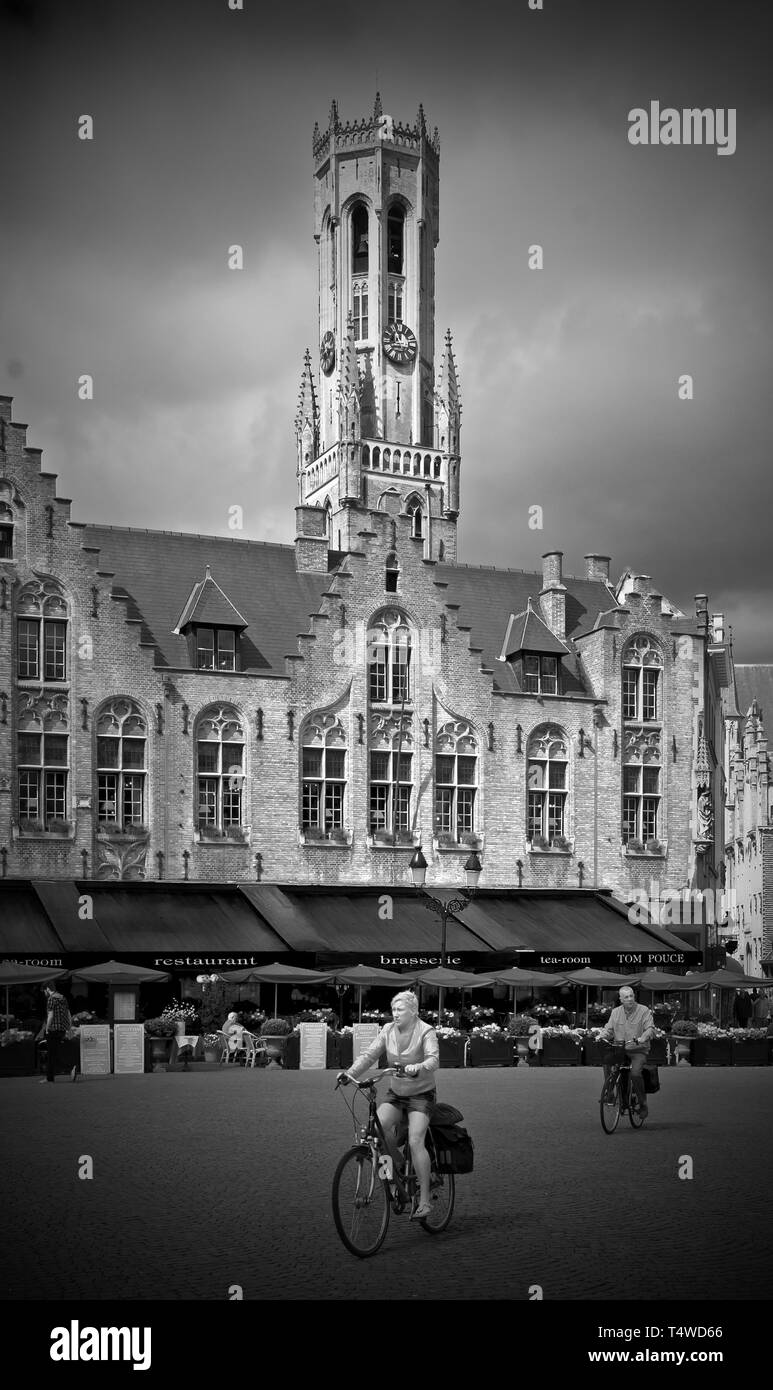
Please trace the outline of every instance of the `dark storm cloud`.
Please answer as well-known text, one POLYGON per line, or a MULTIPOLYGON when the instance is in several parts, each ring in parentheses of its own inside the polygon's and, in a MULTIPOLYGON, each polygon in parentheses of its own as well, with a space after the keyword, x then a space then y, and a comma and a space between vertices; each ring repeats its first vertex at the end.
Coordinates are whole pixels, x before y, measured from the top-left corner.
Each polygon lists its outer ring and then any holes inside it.
POLYGON ((683 607, 701 590, 733 622, 737 655, 771 659, 770 597, 773 561, 761 535, 771 504, 770 150, 773 131, 765 5, 545 3, 418 4, 403 27, 397 14, 350 4, 276 6, 245 0, 245 12, 229 12, 225 0, 4 5, 4 127, 15 132, 4 153, 5 196, 0 224, 0 389, 11 393, 79 518, 225 533, 228 505, 245 507, 245 535, 290 540, 296 494, 293 420, 303 349, 316 346, 316 249, 312 239, 311 131, 337 98, 343 120, 368 114, 378 86, 388 112, 412 121, 420 101, 441 135, 441 211, 437 271, 437 331, 452 327, 463 394, 461 556, 469 562, 538 569, 541 551, 561 547, 568 571, 580 571, 585 550, 610 552, 617 570, 628 562, 683 607), (627 141, 627 113, 650 103, 738 109, 737 152, 727 159, 706 148, 633 147, 627 141), (79 403, 75 383, 85 370, 95 374, 95 401, 79 403), (695 399, 678 402, 675 383, 682 372, 694 375, 695 399), (94 115, 95 141, 75 138, 80 114, 94 115), (227 248, 244 245, 245 270, 227 270, 227 248), (527 247, 544 246, 545 270, 528 270, 527 247), (527 528, 531 504, 544 507, 544 531, 527 528))

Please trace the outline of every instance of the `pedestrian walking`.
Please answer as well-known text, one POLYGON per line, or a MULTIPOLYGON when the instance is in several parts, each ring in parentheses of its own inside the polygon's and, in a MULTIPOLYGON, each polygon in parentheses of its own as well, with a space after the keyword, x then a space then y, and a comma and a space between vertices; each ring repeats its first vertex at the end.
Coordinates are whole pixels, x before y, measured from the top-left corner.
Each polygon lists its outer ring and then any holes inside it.
POLYGON ((733 1006, 733 1014, 740 1028, 746 1028, 752 1014, 753 1006, 752 1001, 748 993, 744 991, 737 991, 733 1006))
POLYGON ((758 995, 754 1005, 754 1021, 757 1026, 765 1027, 770 1022, 771 1014, 771 1005, 769 997, 761 991, 758 995))
MULTIPOLYGON (((69 1030, 74 1026, 67 1003, 63 996, 52 986, 46 985, 44 989, 47 1011, 44 1027, 47 1052, 46 1077, 40 1080, 46 1083, 54 1083, 60 1046, 69 1030)), ((77 1075, 77 1067, 73 1067, 69 1077, 75 1082, 77 1075)))

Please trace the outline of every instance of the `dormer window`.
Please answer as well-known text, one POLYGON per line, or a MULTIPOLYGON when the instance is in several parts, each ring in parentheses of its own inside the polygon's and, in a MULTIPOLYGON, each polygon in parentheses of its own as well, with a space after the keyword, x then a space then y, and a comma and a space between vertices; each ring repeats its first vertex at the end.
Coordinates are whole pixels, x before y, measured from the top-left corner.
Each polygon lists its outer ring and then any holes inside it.
POLYGON ((196 631, 196 669, 205 670, 236 671, 236 634, 233 629, 198 627, 196 631))
POLYGON ((558 694, 558 659, 553 656, 523 654, 523 688, 526 693, 545 694, 558 694))

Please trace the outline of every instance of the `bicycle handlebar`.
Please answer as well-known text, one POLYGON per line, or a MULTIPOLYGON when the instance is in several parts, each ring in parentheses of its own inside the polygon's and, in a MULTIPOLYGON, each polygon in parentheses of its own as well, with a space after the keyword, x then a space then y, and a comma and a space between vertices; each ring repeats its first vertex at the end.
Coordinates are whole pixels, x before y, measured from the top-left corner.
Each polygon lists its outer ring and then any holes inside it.
POLYGON ((404 1077, 406 1073, 403 1067, 398 1066, 382 1069, 361 1081, 348 1076, 344 1071, 337 1079, 335 1091, 342 1085, 352 1084, 359 1089, 364 1089, 371 1085, 376 1084, 385 1077, 393 1076, 404 1077))

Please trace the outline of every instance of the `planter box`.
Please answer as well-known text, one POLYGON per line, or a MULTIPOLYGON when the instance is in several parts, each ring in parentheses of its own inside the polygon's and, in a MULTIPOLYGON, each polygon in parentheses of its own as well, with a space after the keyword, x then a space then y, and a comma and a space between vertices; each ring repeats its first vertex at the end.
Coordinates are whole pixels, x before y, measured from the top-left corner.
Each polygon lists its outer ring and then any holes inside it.
POLYGON ((667 1050, 668 1040, 664 1037, 662 1038, 656 1038, 651 1041, 650 1048, 647 1058, 647 1062, 659 1066, 667 1066, 667 1050))
POLYGON ((465 1066, 466 1038, 456 1039, 439 1037, 439 1058, 441 1067, 460 1068, 465 1066))
POLYGON ((758 1040, 732 1040, 732 1060, 734 1066, 764 1066, 769 1064, 769 1040, 767 1038, 758 1040))
POLYGON ((733 1046, 732 1039, 696 1038, 692 1040, 690 1058, 693 1066, 730 1066, 733 1062, 733 1046))
POLYGON ((582 1065, 599 1066, 603 1065, 603 1053, 606 1049, 593 1039, 583 1039, 581 1051, 582 1053, 582 1065))
POLYGON ((541 1055, 542 1065, 553 1066, 579 1066, 582 1061, 582 1047, 575 1042, 564 1038, 552 1037, 544 1037, 542 1050, 541 1055))
POLYGON ((34 1075, 36 1069, 35 1048, 34 1038, 24 1041, 9 1044, 0 1048, 0 1075, 13 1076, 34 1075))
POLYGON ((174 1038, 154 1037, 149 1037, 151 1070, 155 1072, 166 1070, 171 1057, 174 1038))
POLYGON ((337 1047, 337 1060, 335 1065, 337 1069, 347 1069, 352 1065, 353 1059, 353 1038, 351 1034, 338 1034, 335 1039, 337 1047))
POLYGON ((506 1037, 490 1040, 474 1036, 470 1038, 467 1056, 467 1065, 472 1067, 477 1066, 513 1066, 513 1043, 511 1038, 506 1037))
MULTIPOLYGON (((260 1042, 266 1045, 270 1052, 275 1054, 274 1060, 279 1061, 285 1068, 294 1069, 299 1069, 300 1047, 300 1037, 296 1034, 288 1035, 261 1035, 260 1042)), ((268 1057, 267 1064, 271 1061, 272 1057, 268 1057)))

